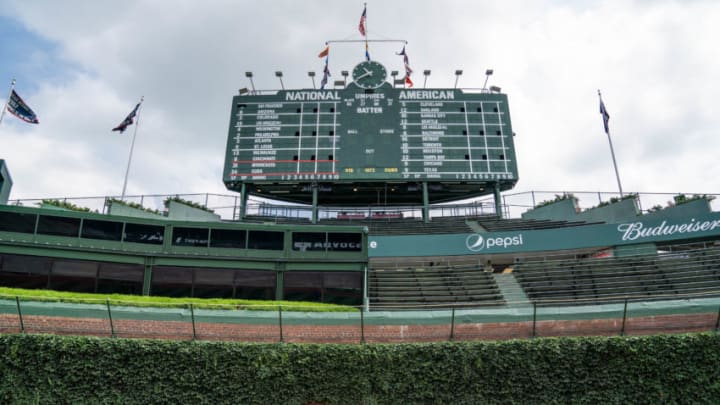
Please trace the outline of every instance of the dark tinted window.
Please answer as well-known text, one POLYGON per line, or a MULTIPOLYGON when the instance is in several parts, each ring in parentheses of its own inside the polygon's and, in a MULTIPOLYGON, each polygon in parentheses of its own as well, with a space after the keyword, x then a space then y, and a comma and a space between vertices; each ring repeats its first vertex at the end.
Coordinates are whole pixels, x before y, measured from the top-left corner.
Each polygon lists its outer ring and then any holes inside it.
POLYGON ((44 275, 48 274, 52 263, 50 258, 44 257, 13 255, 3 255, 1 272, 23 273, 32 274, 40 274, 44 275))
POLYGON ((102 220, 90 220, 86 219, 83 223, 81 235, 82 238, 116 241, 121 241, 123 223, 119 222, 106 221, 102 220))
POLYGON ((172 244, 179 246, 208 247, 208 236, 209 230, 205 228, 186 228, 178 227, 173 229, 172 244))
POLYGON ((162 244, 164 239, 164 227, 162 226, 127 223, 125 227, 125 234, 124 241, 129 242, 151 244, 162 244))
POLYGON ((80 222, 80 218, 73 218, 54 216, 49 216, 41 215, 39 219, 37 233, 40 234, 75 237, 79 236, 80 222))
POLYGON ((325 251, 326 234, 323 232, 294 232, 292 235, 292 249, 295 251, 325 251))
POLYGON ((183 297, 192 297, 192 292, 193 272, 192 268, 175 267, 165 266, 155 266, 152 273, 151 294, 153 295, 183 297))
POLYGON ((284 272, 284 299, 296 301, 317 301, 350 305, 360 305, 362 302, 362 273, 358 272, 323 272, 301 271, 284 272))
POLYGON ((40 257, 13 255, 0 255, 0 285, 10 287, 26 288, 31 289, 44 288, 48 288, 48 275, 52 264, 51 259, 44 257, 40 257))
POLYGON ((142 265, 134 264, 125 264, 103 263, 100 265, 99 276, 97 282, 97 293, 142 294, 144 269, 142 265))
POLYGON ((129 281, 142 282, 143 280, 144 270, 143 265, 131 264, 102 263, 99 272, 99 278, 101 279, 121 281, 129 281))
POLYGON ((0 231, 27 233, 33 233, 35 228, 36 214, 5 212, 0 212, 0 231))
POLYGON ((283 250, 284 246, 283 242, 284 232, 264 231, 249 231, 248 242, 248 249, 275 250, 283 250))
POLYGON ((237 248, 244 249, 246 242, 246 231, 244 230, 211 229, 210 247, 229 248, 237 248))
POLYGON ((98 266, 98 262, 88 261, 77 261, 56 259, 53 263, 51 272, 53 277, 62 275, 63 276, 83 277, 88 278, 94 278, 97 276, 98 266))

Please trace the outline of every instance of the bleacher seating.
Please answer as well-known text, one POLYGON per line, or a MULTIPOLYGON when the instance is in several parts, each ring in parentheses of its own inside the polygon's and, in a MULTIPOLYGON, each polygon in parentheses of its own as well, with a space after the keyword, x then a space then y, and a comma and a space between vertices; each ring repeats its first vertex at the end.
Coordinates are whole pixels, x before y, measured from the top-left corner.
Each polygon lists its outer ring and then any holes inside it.
POLYGON ((626 299, 635 300, 665 299, 669 297, 687 297, 695 295, 720 296, 720 249, 714 248, 655 255, 635 256, 617 258, 532 261, 515 264, 514 275, 530 299, 538 304, 557 305, 567 305, 602 302, 618 302, 626 299))
POLYGON ((356 225, 367 226, 370 235, 396 235, 419 234, 441 234, 464 233, 474 232, 468 225, 465 217, 443 217, 435 218, 426 224, 421 218, 369 218, 348 220, 336 219, 323 219, 318 222, 324 225, 356 225))
POLYGON ((581 226, 594 224, 603 222, 596 222, 590 223, 583 221, 550 220, 542 219, 502 219, 495 217, 493 218, 483 218, 475 220, 478 225, 490 232, 512 231, 523 230, 531 230, 548 229, 568 227, 581 226))
POLYGON ((411 266, 399 268, 373 268, 369 275, 369 296, 371 308, 378 310, 436 309, 453 307, 466 308, 493 305, 501 305, 505 302, 491 274, 483 272, 478 266, 449 266, 411 266))
MULTIPOLYGON (((370 217, 360 214, 339 218, 324 218, 319 220, 320 225, 348 225, 367 226, 370 235, 442 234, 465 233, 475 233, 478 229, 490 232, 547 229, 595 224, 581 221, 544 220, 540 219, 502 219, 495 215, 465 216, 442 216, 434 217, 428 222, 424 222, 420 217, 407 217, 388 215, 375 215, 370 217)), ((308 225, 311 219, 302 217, 284 217, 248 216, 242 221, 256 223, 301 224, 308 225)))

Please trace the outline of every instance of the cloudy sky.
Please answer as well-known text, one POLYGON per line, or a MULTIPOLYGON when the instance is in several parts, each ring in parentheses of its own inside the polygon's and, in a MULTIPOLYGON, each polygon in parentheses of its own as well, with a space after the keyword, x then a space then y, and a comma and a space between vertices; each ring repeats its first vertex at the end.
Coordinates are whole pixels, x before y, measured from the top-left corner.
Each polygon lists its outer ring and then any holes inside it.
MULTIPOLYGON (((307 72, 323 70, 317 54, 329 39, 360 39, 357 26, 364 2, 343 0, 269 1, 221 0, 152 0, 104 1, 0 0, 0 92, 3 104, 12 78, 17 78, 16 90, 37 113, 40 125, 28 125, 6 114, 0 127, 0 158, 5 159, 14 181, 12 199, 117 195, 121 193, 133 127, 122 135, 111 131, 144 96, 127 194, 228 193, 221 181, 232 95, 249 84, 243 72, 254 71, 256 88, 274 89, 280 86, 273 72, 282 69, 286 88, 311 87, 307 72)), ((509 97, 520 175, 516 191, 617 190, 608 144, 598 109, 597 89, 601 89, 611 118, 610 127, 624 191, 718 193, 719 114, 714 106, 720 92, 720 54, 716 38, 720 37, 720 1, 471 1, 387 0, 368 3, 368 31, 371 39, 405 39, 414 71, 433 70, 427 86, 453 87, 455 69, 465 70, 458 87, 482 87, 486 68, 495 69, 490 84, 500 86, 509 97)), ((329 60, 332 73, 349 70, 364 57, 362 45, 336 45, 329 60)), ((393 70, 403 70, 396 44, 371 44, 371 56, 393 70)))

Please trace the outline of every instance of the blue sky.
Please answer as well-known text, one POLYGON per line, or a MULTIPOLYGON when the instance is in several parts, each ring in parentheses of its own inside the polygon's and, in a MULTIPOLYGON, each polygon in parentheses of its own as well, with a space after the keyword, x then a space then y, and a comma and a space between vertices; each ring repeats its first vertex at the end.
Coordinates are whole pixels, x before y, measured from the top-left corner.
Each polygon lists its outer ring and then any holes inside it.
MULTIPOLYGON (((131 137, 109 131, 125 117, 141 96, 145 96, 128 188, 130 194, 223 193, 222 172, 231 99, 238 88, 249 86, 244 71, 254 71, 257 88, 279 88, 273 71, 284 70, 285 87, 310 87, 306 71, 322 71, 322 61, 316 57, 327 39, 358 38, 357 25, 363 2, 322 0, 257 2, 248 0, 98 2, 33 0, 6 2, 0 10, 0 97, 3 103, 12 77, 18 78, 17 91, 38 114, 41 124, 33 127, 7 115, 0 127, 0 158, 6 160, 15 184, 10 198, 72 197, 120 194, 131 137)), ((408 39, 407 50, 416 73, 431 68, 430 87, 453 87, 455 68, 464 70, 459 87, 482 87, 485 69, 495 69, 490 83, 501 87, 509 97, 520 175, 517 191, 617 190, 615 177, 598 107, 597 88, 603 91, 624 190, 644 192, 717 192, 716 155, 720 147, 720 116, 714 107, 720 88, 720 58, 714 38, 720 37, 720 3, 713 1, 563 1, 505 2, 449 0, 441 4, 429 0, 368 2, 369 37, 408 39)), ((350 70, 363 56, 364 50, 339 45, 331 50, 331 71, 350 70)), ((396 47, 375 44, 370 53, 391 70, 403 70, 396 47)))
POLYGON ((0 78, 7 87, 14 76, 17 81, 16 90, 22 94, 35 92, 43 81, 51 80, 58 81, 66 80, 73 66, 59 56, 58 44, 43 38, 26 28, 21 22, 5 16, 0 16, 0 37, 4 38, 0 49, 0 60, 4 61, 0 66, 0 78))

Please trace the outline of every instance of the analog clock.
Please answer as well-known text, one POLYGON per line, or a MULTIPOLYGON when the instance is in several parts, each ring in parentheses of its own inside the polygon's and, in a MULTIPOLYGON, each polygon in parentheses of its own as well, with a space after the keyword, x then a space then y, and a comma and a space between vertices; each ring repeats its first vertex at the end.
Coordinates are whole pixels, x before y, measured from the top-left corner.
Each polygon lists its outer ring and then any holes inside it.
POLYGON ((353 70, 352 75, 355 84, 359 87, 365 89, 372 89, 377 88, 384 84, 387 76, 387 71, 383 65, 374 61, 364 61, 355 66, 353 70))

